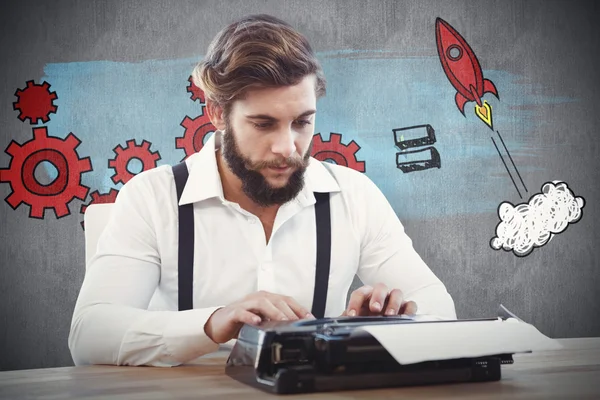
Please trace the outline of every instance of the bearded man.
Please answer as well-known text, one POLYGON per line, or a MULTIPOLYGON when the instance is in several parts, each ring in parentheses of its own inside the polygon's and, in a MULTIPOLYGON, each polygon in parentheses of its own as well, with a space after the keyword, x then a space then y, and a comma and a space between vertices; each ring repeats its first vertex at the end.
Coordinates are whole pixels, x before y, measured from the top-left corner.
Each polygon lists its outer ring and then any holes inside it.
POLYGON ((68 344, 76 365, 95 364, 171 366, 187 363, 236 338, 242 324, 259 324, 265 320, 294 320, 335 316, 392 315, 421 313, 456 319, 454 304, 445 287, 416 252, 395 212, 375 184, 364 174, 343 166, 321 162, 310 156, 318 101, 326 92, 326 79, 307 39, 287 23, 268 15, 251 15, 226 26, 211 42, 205 57, 192 72, 195 83, 204 91, 208 116, 217 129, 201 150, 174 167, 164 165, 138 174, 121 189, 85 277, 74 312, 68 344), (365 285, 347 295, 356 274, 365 285))

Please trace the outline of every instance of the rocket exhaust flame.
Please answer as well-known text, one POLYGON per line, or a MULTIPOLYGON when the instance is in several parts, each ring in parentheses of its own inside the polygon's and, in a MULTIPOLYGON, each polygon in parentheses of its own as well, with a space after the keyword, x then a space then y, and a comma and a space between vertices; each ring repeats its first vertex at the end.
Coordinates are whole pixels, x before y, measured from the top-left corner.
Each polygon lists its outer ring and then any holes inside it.
POLYGON ((474 109, 476 114, 483 122, 487 124, 489 128, 493 130, 492 112, 492 108, 491 105, 484 100, 482 106, 475 105, 474 109))

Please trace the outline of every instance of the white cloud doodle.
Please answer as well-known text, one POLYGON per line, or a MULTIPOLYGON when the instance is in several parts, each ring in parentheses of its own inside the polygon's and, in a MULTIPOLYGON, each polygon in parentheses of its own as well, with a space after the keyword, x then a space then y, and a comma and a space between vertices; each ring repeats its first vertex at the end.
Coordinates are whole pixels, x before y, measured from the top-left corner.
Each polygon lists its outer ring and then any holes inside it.
POLYGON ((496 236, 490 240, 490 246, 495 250, 513 251, 515 255, 522 257, 526 256, 532 252, 534 248, 543 246, 551 240, 553 236, 564 231, 570 223, 575 223, 580 220, 585 202, 584 197, 575 197, 565 182, 559 181, 545 183, 541 188, 541 192, 531 197, 528 203, 519 204, 515 206, 509 202, 502 202, 498 209, 498 215, 502 221, 496 226, 496 236))

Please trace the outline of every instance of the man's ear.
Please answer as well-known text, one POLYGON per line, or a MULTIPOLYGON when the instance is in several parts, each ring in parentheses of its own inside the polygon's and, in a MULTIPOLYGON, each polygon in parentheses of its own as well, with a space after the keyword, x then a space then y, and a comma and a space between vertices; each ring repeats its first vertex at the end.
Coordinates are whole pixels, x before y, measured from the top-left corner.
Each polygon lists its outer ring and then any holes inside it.
POLYGON ((225 130, 225 121, 223 117, 223 108, 219 105, 208 99, 206 99, 206 105, 205 109, 208 114, 210 120, 213 125, 219 130, 225 130))

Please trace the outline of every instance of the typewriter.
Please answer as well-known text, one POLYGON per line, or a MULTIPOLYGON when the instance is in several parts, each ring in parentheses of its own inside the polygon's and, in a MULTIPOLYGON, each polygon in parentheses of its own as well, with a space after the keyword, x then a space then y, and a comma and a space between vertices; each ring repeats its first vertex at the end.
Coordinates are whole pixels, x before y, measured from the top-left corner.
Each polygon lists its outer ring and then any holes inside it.
MULTIPOLYGON (((243 326, 231 351, 225 367, 225 373, 235 380, 271 393, 284 394, 437 384, 495 381, 501 379, 501 365, 513 363, 512 354, 496 354, 479 357, 468 357, 418 362, 402 365, 370 334, 359 328, 371 324, 379 325, 424 323, 433 324, 445 324, 458 322, 456 320, 416 321, 412 316, 344 317, 294 321, 267 321, 257 326, 247 325, 243 326)), ((496 317, 462 321, 497 321, 496 317)))

